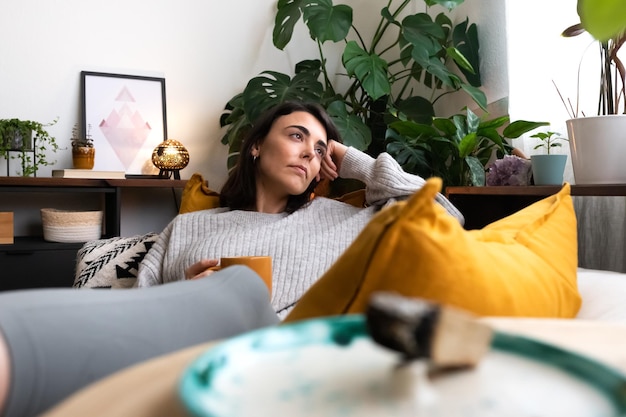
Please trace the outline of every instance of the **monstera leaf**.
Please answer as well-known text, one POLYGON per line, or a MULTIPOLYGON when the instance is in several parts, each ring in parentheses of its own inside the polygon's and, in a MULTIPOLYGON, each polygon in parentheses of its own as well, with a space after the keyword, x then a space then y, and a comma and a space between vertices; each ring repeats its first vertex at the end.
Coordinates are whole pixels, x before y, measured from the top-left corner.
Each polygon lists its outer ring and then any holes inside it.
POLYGON ((389 94, 391 86, 387 74, 387 62, 375 54, 370 54, 358 46, 354 40, 347 43, 342 58, 344 65, 349 75, 354 75, 360 82, 363 88, 369 95, 374 100, 389 94))
POLYGON ((312 38, 323 43, 329 40, 335 42, 345 39, 352 24, 352 8, 346 5, 333 5, 331 0, 279 0, 277 8, 273 33, 273 44, 282 51, 292 38, 294 26, 303 16, 312 38))
POLYGON ((328 106, 327 110, 342 136, 343 143, 361 150, 366 150, 372 141, 371 131, 359 116, 348 114, 344 101, 334 101, 328 106))

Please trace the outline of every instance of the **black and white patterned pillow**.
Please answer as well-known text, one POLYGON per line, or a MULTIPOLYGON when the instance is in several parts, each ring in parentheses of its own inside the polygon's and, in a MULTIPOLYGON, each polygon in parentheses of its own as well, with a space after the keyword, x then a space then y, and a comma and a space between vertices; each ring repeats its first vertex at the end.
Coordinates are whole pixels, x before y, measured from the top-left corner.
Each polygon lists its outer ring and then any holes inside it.
POLYGON ((77 258, 75 278, 73 288, 131 288, 136 282, 138 266, 159 235, 155 233, 148 234, 129 237, 119 237, 95 240, 85 243, 77 253, 77 258))

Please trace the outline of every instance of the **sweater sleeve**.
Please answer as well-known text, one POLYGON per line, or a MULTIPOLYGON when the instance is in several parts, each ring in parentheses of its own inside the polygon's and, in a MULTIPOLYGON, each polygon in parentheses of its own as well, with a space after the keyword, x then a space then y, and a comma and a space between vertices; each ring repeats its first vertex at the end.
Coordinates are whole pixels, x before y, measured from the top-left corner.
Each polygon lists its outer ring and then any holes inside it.
MULTIPOLYGON (((405 198, 417 191, 425 184, 425 180, 419 176, 405 172, 399 164, 387 153, 382 153, 375 159, 353 147, 349 147, 343 160, 339 171, 340 177, 361 180, 366 186, 366 200, 368 204, 381 205, 391 199, 400 199, 405 198)), ((435 200, 462 224, 464 223, 464 217, 456 207, 439 192, 435 200)))
POLYGON ((139 266, 136 285, 138 287, 146 287, 163 284, 163 261, 165 257, 166 249, 169 243, 173 224, 173 220, 159 235, 157 239, 144 258, 139 266))

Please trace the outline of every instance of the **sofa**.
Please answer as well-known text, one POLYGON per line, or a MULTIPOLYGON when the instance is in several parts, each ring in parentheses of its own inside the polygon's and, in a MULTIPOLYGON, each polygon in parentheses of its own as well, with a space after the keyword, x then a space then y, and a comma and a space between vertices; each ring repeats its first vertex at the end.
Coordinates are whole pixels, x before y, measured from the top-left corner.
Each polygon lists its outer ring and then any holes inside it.
MULTIPOLYGON (((559 193, 478 231, 466 231, 432 201, 433 194, 440 190, 441 184, 434 178, 411 201, 396 203, 396 209, 379 214, 331 268, 305 295, 289 320, 362 311, 367 295, 375 289, 398 291, 406 295, 429 298, 439 302, 453 304, 485 316, 524 316, 584 319, 626 323, 626 276, 622 273, 578 267, 575 214, 567 183, 559 193), (428 260, 410 264, 410 273, 438 278, 439 288, 413 284, 421 279, 406 279, 407 269, 402 260, 413 258, 423 252, 429 252, 428 260), (377 262, 386 268, 382 274, 375 269, 377 262), (331 292, 335 301, 329 303, 327 295, 331 292), (482 305, 498 304, 490 310, 482 305), (385 228, 378 227, 376 223, 385 223, 385 228), (461 254, 450 259, 450 253, 461 254), (338 275, 342 283, 337 289, 338 275), (364 258, 377 261, 363 262, 364 258), (433 246, 442 250, 433 252, 433 246), (393 238, 394 233, 402 239, 393 238)), ((78 252, 74 287, 123 289, 133 287, 140 262, 158 237, 156 232, 140 235, 88 241, 78 252)), ((219 194, 211 190, 198 173, 188 181, 181 200, 181 213, 215 207, 219 202, 219 194)), ((363 192, 356 192, 340 198, 355 205, 363 205, 363 192)))

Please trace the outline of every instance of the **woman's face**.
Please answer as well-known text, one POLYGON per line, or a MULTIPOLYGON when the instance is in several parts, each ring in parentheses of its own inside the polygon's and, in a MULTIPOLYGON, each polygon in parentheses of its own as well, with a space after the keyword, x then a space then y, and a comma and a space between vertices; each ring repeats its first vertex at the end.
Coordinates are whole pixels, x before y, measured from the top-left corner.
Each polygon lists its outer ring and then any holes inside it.
POLYGON ((322 124, 312 115, 306 112, 299 111, 277 118, 274 122, 264 141, 253 148, 252 155, 258 157, 257 196, 275 199, 287 199, 289 195, 297 195, 302 194, 319 174, 322 159, 326 153, 327 145, 327 134, 322 124))

